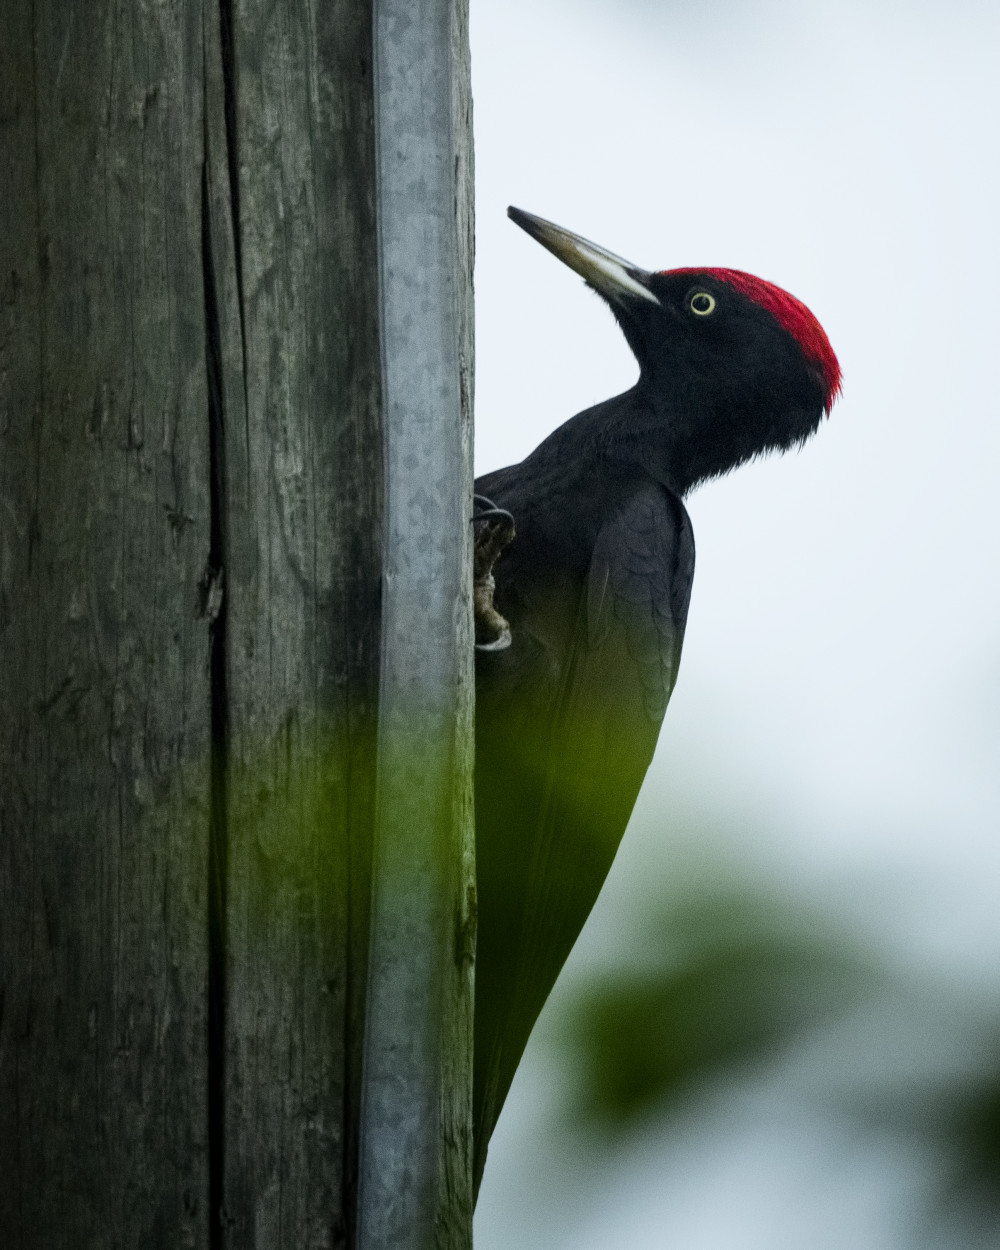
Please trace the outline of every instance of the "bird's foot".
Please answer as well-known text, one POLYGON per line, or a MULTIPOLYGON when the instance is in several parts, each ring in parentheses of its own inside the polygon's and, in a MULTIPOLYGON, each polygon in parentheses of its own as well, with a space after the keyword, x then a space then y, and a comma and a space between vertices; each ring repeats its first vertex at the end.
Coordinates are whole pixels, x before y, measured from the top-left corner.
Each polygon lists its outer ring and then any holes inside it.
POLYGON ((515 536, 514 518, 510 512, 497 506, 485 496, 474 495, 474 584, 473 588, 476 650, 501 651, 511 645, 511 633, 509 624, 495 606, 493 599, 495 584, 492 569, 498 557, 515 536))

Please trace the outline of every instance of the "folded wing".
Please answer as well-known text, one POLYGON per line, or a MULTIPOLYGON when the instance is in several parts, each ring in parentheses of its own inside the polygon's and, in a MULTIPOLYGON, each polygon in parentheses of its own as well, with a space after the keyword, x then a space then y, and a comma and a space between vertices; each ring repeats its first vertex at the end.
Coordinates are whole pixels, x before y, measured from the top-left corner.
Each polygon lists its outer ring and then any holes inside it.
POLYGON ((661 721, 677 675, 694 565, 694 546, 690 523, 680 499, 651 481, 636 491, 607 518, 598 533, 585 579, 579 587, 569 647, 557 655, 527 615, 520 625, 513 612, 514 644, 500 656, 481 656, 477 678, 477 864, 479 904, 475 1024, 475 1178, 477 1191, 489 1140, 532 1027, 606 877, 653 754, 661 721))

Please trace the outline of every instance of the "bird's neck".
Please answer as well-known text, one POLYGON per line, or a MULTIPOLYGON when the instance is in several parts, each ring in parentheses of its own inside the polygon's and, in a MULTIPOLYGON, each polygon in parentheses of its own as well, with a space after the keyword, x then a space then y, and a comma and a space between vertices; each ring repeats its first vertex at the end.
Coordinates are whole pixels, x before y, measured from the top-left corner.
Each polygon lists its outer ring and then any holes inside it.
POLYGON ((544 465, 551 471, 564 476, 574 464, 586 479, 595 473, 604 476, 652 479, 682 497, 699 482, 727 471, 747 455, 731 456, 718 420, 706 420, 703 412, 688 413, 683 396, 676 400, 665 387, 647 385, 642 378, 633 388, 574 416, 542 442, 531 457, 539 468, 544 465))
POLYGON ((681 497, 705 474, 700 465, 691 461, 689 432, 661 397, 650 392, 641 381, 632 389, 580 415, 589 417, 597 450, 601 457, 619 468, 623 467, 660 483, 681 497))

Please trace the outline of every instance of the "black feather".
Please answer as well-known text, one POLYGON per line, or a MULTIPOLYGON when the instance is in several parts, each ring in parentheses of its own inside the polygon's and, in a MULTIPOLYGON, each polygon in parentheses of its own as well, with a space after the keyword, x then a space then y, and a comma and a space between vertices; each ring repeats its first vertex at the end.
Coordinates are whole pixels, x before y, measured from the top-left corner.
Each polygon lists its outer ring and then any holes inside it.
MULTIPOLYGON (((677 674, 694 564, 693 535, 683 503, 671 490, 639 474, 627 482, 620 476, 606 508, 592 494, 583 498, 585 517, 557 510, 558 526, 569 526, 591 550, 575 562, 576 577, 553 567, 533 541, 545 527, 529 526, 496 566, 498 606, 511 623, 513 642, 508 652, 477 656, 477 851, 479 908, 474 1093, 476 1186, 481 1178, 487 1145, 532 1026, 608 872, 654 750, 658 731, 677 674)), ((519 491, 491 477, 481 487, 517 516, 519 491)))

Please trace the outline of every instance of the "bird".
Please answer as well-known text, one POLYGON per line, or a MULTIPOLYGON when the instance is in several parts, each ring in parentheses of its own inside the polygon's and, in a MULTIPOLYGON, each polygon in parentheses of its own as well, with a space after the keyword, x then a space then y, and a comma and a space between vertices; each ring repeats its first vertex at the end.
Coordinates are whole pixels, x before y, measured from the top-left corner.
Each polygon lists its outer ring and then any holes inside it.
POLYGON ((815 432, 842 390, 841 369, 824 329, 806 306, 787 291, 740 269, 691 267, 650 272, 541 217, 510 206, 508 217, 581 277, 608 305, 640 367, 634 387, 565 421, 521 462, 478 477, 475 789, 478 930, 475 968, 473 1086, 473 1181, 478 1196, 489 1142, 530 1032, 606 878, 649 765, 678 671, 694 570, 694 537, 683 499, 694 486, 766 453, 799 446, 815 432))

